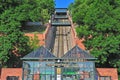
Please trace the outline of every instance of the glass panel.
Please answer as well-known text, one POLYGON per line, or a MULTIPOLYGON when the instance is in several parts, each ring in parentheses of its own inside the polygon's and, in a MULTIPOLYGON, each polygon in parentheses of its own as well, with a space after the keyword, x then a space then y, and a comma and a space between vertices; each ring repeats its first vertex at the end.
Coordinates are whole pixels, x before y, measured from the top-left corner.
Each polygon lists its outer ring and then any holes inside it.
POLYGON ((23 76, 24 74, 23 79, 26 80, 41 80, 39 79, 43 80, 47 80, 45 79, 49 80, 52 79, 50 80, 54 79, 52 80, 56 79, 54 78, 55 76, 55 71, 54 67, 51 66, 47 66, 47 64, 54 64, 54 62, 44 62, 30 61, 32 62, 29 61, 25 61, 23 65, 23 76))
POLYGON ((105 80, 104 77, 100 77, 100 80, 105 80))
POLYGON ((24 72, 24 80, 26 80, 30 78, 32 79, 32 75, 30 75, 30 69, 26 68, 28 69, 25 68, 23 74, 24 72))
POLYGON ((109 76, 102 76, 101 75, 100 80, 111 80, 111 77, 109 76))
POLYGON ((46 76, 45 75, 41 75, 40 80, 46 80, 46 76))
POLYGON ((27 80, 33 80, 33 75, 28 75, 27 78, 27 80))
POLYGON ((111 80, 111 78, 112 77, 108 76, 107 75, 106 80, 111 80))
POLYGON ((50 78, 51 80, 50 75, 46 75, 46 80, 50 80, 50 78))
MULTIPOLYGON (((36 80, 34 79, 39 80, 46 80, 44 79, 50 80, 48 79, 52 80, 52 79, 54 80, 56 75, 55 76, 56 70, 55 72, 55 67, 51 65, 55 65, 55 62, 44 62, 30 61, 32 62, 28 61, 25 61, 23 66, 24 68, 23 67, 24 72, 23 70, 24 76, 24 80, 30 79, 31 80, 36 80)), ((95 75, 94 70, 95 69, 94 64, 93 62, 86 61, 84 62, 63 62, 62 64, 66 65, 68 66, 60 67, 61 68, 61 72, 60 76, 61 74, 64 78, 64 79, 68 80, 66 79, 71 78, 74 80, 75 79, 79 80, 77 79, 82 79, 84 78, 86 80, 94 80, 94 73, 95 75), (79 76, 76 76, 77 75, 79 76)))

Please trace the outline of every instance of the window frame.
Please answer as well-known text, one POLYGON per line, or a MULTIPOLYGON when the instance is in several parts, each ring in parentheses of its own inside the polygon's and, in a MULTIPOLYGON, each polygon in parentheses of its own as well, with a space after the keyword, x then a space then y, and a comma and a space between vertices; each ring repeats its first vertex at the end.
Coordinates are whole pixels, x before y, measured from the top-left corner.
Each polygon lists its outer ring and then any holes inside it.
POLYGON ((100 76, 100 80, 112 80, 111 77, 112 76, 100 76))
POLYGON ((6 80, 19 80, 19 76, 8 76, 7 75, 6 80))

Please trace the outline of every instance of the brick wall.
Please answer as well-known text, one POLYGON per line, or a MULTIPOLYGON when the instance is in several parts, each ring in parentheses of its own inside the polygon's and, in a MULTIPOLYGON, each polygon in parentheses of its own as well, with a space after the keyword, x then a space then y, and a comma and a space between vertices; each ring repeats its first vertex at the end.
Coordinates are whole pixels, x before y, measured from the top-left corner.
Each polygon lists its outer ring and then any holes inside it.
POLYGON ((1 80, 7 80, 5 79, 9 76, 14 76, 19 77, 19 80, 22 80, 22 68, 2 68, 1 71, 1 80))

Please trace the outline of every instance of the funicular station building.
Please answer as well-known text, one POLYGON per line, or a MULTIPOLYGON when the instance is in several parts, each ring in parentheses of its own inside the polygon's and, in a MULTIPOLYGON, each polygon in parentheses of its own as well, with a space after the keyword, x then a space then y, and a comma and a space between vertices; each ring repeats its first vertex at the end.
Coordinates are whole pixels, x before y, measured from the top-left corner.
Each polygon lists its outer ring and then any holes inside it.
POLYGON ((45 45, 34 51, 30 53, 22 58, 23 62, 23 75, 22 80, 113 80, 110 76, 106 76, 104 77, 98 78, 99 74, 96 69, 95 66, 95 61, 96 59, 92 56, 87 51, 83 50, 75 43, 73 35, 74 33, 73 27, 72 20, 67 9, 65 8, 56 8, 54 13, 51 18, 51 25, 45 39, 45 45))
POLYGON ((96 80, 96 75, 95 66, 94 62, 95 58, 91 56, 88 52, 83 50, 76 45, 75 44, 71 36, 72 36, 72 29, 71 22, 69 19, 69 11, 68 13, 67 9, 64 9, 60 8, 62 9, 56 9, 54 14, 51 19, 51 29, 50 29, 46 38, 46 43, 44 47, 43 46, 36 50, 23 57, 23 80, 96 80))
MULTIPOLYGON (((33 51, 22 58, 23 62, 22 73, 21 71, 22 77, 22 79, 20 79, 20 77, 19 76, 15 78, 7 79, 6 80, 45 80, 118 80, 118 76, 116 74, 117 74, 116 69, 111 70, 107 69, 96 69, 95 66, 95 60, 97 59, 90 55, 90 53, 82 49, 76 44, 74 35, 75 33, 74 28, 71 17, 70 18, 69 11, 65 8, 56 8, 54 13, 51 17, 50 27, 49 28, 46 35, 45 36, 45 45, 42 46, 36 50, 33 51), (112 74, 107 75, 104 73, 104 75, 102 75, 103 73, 101 72, 106 72, 110 73, 112 74), (112 76, 110 75, 113 74, 115 75, 112 76), (115 71, 115 74, 114 73, 115 71)), ((18 71, 20 71, 19 69, 18 71)))

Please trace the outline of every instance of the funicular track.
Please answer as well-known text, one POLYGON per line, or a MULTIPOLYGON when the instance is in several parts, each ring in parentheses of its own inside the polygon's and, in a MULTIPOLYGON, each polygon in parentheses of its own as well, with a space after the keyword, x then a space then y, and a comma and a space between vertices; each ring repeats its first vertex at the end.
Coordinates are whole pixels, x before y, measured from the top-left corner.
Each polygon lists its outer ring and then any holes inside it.
POLYGON ((52 41, 49 41, 48 39, 48 43, 53 43, 51 45, 53 46, 48 49, 57 57, 60 58, 72 48, 73 48, 74 42, 73 44, 73 39, 72 35, 73 37, 71 26, 72 26, 71 23, 70 19, 68 18, 69 16, 67 12, 68 11, 62 12, 58 12, 60 11, 57 12, 53 15, 51 19, 51 24, 53 29, 54 29, 53 33, 54 31, 53 35, 55 36, 51 37, 49 36, 52 41), (59 18, 54 17, 56 16, 59 16, 59 18), (63 17, 64 16, 66 17, 63 17))
POLYGON ((65 27, 67 26, 57 26, 56 29, 56 33, 54 45, 53 50, 54 55, 56 55, 58 57, 62 57, 67 51, 71 49, 72 45, 70 44, 72 43, 71 38, 71 32, 70 31, 71 27, 69 26, 65 27))

